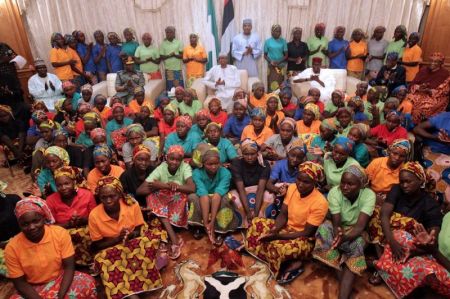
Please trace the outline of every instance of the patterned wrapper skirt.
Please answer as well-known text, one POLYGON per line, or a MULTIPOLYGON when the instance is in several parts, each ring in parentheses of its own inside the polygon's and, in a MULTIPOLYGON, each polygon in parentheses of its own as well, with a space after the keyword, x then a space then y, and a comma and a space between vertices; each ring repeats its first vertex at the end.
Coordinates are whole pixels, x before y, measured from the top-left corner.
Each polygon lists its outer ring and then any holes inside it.
POLYGON ((432 152, 428 146, 423 149, 424 159, 424 163, 430 175, 432 176, 436 183, 436 190, 439 197, 445 196, 447 200, 450 200, 450 155, 432 152))
POLYGON ((344 242, 337 249, 332 249, 332 245, 335 234, 334 236, 333 226, 331 221, 327 221, 320 225, 316 233, 316 241, 314 250, 312 254, 314 258, 337 270, 342 270, 341 265, 344 263, 353 273, 361 276, 363 271, 367 268, 364 252, 366 242, 362 236, 357 238, 351 242, 344 242))
POLYGON ((195 80, 199 78, 203 78, 204 77, 204 73, 203 75, 197 75, 187 74, 186 77, 186 88, 190 88, 195 80))
POLYGON ((153 80, 162 79, 162 75, 160 71, 161 70, 157 70, 157 71, 150 73, 146 74, 148 75, 148 80, 153 80))
MULTIPOLYGON (((402 298, 408 295, 418 287, 427 286, 431 287, 433 290, 447 298, 450 298, 450 273, 430 255, 416 256, 409 259, 404 263, 394 262, 392 252, 389 245, 386 245, 383 256, 374 264, 382 278, 397 298, 402 298)), ((394 238, 403 246, 409 249, 414 248, 414 237, 408 232, 402 230, 394 231, 394 238)))
POLYGON ((154 290, 162 287, 162 281, 160 273, 156 267, 156 261, 158 248, 161 240, 167 239, 167 233, 158 227, 150 229, 143 227, 140 237, 130 240, 125 244, 119 244, 101 251, 95 256, 95 271, 100 274, 107 298, 118 299, 131 295, 154 290))
MULTIPOLYGON (((263 196, 263 200, 259 214, 257 217, 275 219, 276 214, 279 209, 274 200, 275 196, 269 192, 265 191, 263 196)), ((242 223, 239 227, 246 228, 249 226, 244 209, 237 190, 231 190, 230 192, 231 198, 236 209, 239 214, 239 218, 242 219, 242 223)), ((256 198, 257 186, 250 186, 244 188, 247 195, 246 199, 248 205, 250 209, 254 209, 256 206, 256 198)))
POLYGON ((286 66, 284 65, 275 67, 269 64, 268 66, 267 75, 268 93, 272 92, 278 89, 283 81, 285 80, 286 70, 286 66))
POLYGON ((172 225, 179 227, 186 227, 188 219, 188 203, 187 194, 179 192, 175 192, 168 190, 159 190, 154 192, 147 196, 147 207, 151 209, 152 213, 159 217, 167 218, 172 225))
POLYGON ((177 71, 171 70, 165 70, 166 80, 166 90, 171 90, 172 87, 176 87, 180 86, 183 87, 184 85, 183 79, 183 75, 181 70, 177 71))
MULTIPOLYGON (((215 227, 215 232, 220 233, 225 233, 234 231, 238 229, 242 224, 242 220, 239 213, 237 212, 229 193, 222 197, 220 205, 219 210, 216 216, 215 227)), ((188 224, 195 226, 204 226, 203 221, 200 203, 200 198, 195 194, 190 194, 188 197, 189 203, 188 224)))
POLYGON ((92 254, 90 248, 92 243, 87 226, 84 227, 68 229, 69 234, 70 234, 75 251, 75 264, 83 266, 88 266, 93 263, 92 254))
POLYGON ((275 225, 275 220, 260 218, 254 218, 250 227, 247 231, 246 237, 244 242, 247 252, 268 265, 274 277, 277 277, 282 263, 291 260, 305 259, 309 257, 314 247, 314 238, 299 238, 291 240, 277 240, 269 242, 263 242, 257 241, 261 236, 268 233, 275 225))
MULTIPOLYGON (((67 299, 97 299, 97 293, 95 283, 95 279, 91 276, 87 274, 75 271, 74 275, 73 280, 64 298, 67 299)), ((38 293, 41 298, 50 299, 58 299, 58 293, 60 289, 63 277, 63 272, 56 279, 49 282, 45 284, 37 285, 32 285, 33 289, 38 293)), ((12 296, 11 295, 10 299, 18 299, 23 297, 18 294, 16 294, 12 296)))
POLYGON ((7 277, 8 275, 7 266, 6 268, 6 263, 4 255, 4 250, 0 248, 0 277, 7 277))
MULTIPOLYGON (((370 242, 374 244, 378 244, 383 245, 385 240, 384 239, 384 235, 381 224, 381 207, 376 207, 369 222, 368 227, 368 231, 370 242)), ((412 233, 415 227, 418 223, 415 219, 408 217, 403 216, 399 213, 393 212, 390 221, 391 230, 404 230, 408 232, 412 233)))

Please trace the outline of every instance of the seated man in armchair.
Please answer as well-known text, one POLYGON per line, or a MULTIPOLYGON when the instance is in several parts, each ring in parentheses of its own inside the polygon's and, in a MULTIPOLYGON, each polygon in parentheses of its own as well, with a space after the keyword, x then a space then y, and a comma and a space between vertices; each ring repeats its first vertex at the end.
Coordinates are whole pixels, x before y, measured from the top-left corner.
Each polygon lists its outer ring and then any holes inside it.
POLYGON ((116 82, 115 83, 115 87, 117 92, 116 96, 120 98, 123 104, 127 105, 133 99, 134 95, 134 89, 139 86, 143 88, 145 84, 145 80, 142 72, 134 69, 135 64, 132 57, 128 57, 126 61, 124 70, 117 72, 116 82))

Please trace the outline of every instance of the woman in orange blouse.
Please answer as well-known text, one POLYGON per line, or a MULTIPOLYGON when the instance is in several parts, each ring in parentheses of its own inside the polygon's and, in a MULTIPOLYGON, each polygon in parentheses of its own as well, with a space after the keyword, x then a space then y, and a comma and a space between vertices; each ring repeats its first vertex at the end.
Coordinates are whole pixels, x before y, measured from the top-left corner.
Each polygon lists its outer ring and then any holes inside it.
POLYGON ((263 108, 253 108, 250 114, 251 119, 251 123, 245 127, 242 133, 241 137, 241 141, 242 141, 248 138, 256 142, 260 146, 271 136, 274 134, 272 130, 265 125, 266 114, 263 108))
POLYGON ((246 233, 245 246, 246 250, 251 254, 269 265, 270 269, 277 279, 278 283, 287 283, 293 280, 303 272, 302 261, 306 259, 314 248, 314 238, 317 228, 321 225, 324 220, 328 210, 328 204, 325 198, 315 186, 324 181, 324 171, 321 165, 309 161, 300 164, 296 181, 294 184, 289 185, 280 213, 275 220, 263 218, 254 218, 251 226, 246 233))
POLYGON ((5 259, 9 278, 11 278, 18 293, 9 298, 79 298, 96 299, 97 295, 94 280, 91 276, 74 270, 74 250, 69 233, 62 227, 53 225, 54 219, 47 205, 41 198, 31 196, 21 200, 16 204, 15 212, 21 232, 10 240, 5 250, 5 259))
POLYGON ((401 64, 405 67, 406 73, 406 82, 409 83, 414 80, 415 77, 419 71, 419 64, 422 60, 422 49, 418 45, 420 37, 418 32, 414 32, 410 34, 407 42, 407 46, 404 50, 403 55, 401 59, 401 64))
POLYGON ((90 212, 88 223, 89 231, 92 241, 92 248, 99 252, 94 256, 96 269, 99 273, 104 286, 107 298, 129 298, 138 299, 137 293, 147 292, 163 286, 156 259, 157 252, 161 239, 166 239, 167 235, 159 228, 160 224, 157 224, 149 231, 139 205, 130 195, 126 195, 120 182, 116 177, 106 176, 99 180, 94 194, 101 203, 90 212), (139 273, 139 281, 135 279, 135 273, 139 273), (115 262, 122 259, 120 263, 115 262))
POLYGON ((303 119, 298 121, 297 121, 296 125, 299 136, 302 134, 320 134, 320 127, 321 121, 319 120, 320 116, 320 112, 319 109, 317 105, 312 103, 309 103, 305 105, 305 106, 303 114, 303 119))
POLYGON ((362 78, 364 69, 364 63, 368 53, 368 49, 366 41, 364 39, 364 33, 361 29, 357 28, 358 29, 353 30, 351 37, 351 41, 348 48, 346 53, 347 59, 347 70, 348 76, 351 76, 360 79, 362 78))
POLYGON ((198 44, 198 35, 193 33, 189 35, 190 39, 190 45, 186 46, 183 50, 183 61, 186 66, 186 88, 190 88, 195 79, 199 78, 203 78, 205 73, 205 65, 207 61, 207 55, 205 50, 202 46, 198 44))

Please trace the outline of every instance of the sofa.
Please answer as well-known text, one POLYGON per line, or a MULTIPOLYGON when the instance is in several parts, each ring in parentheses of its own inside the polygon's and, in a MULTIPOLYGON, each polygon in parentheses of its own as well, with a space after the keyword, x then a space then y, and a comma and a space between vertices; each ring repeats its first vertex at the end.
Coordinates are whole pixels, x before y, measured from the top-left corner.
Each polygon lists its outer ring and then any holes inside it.
MULTIPOLYGON (((199 78, 194 81, 191 87, 191 88, 195 89, 199 100, 203 103, 207 104, 208 103, 207 99, 211 99, 214 94, 214 90, 210 88, 207 87, 203 82, 203 78, 199 78)), ((239 86, 247 92, 251 92, 251 87, 255 82, 259 82, 261 80, 257 77, 250 77, 249 79, 248 75, 247 70, 238 70, 240 75, 241 86, 239 86)))
MULTIPOLYGON (((165 79, 148 80, 148 76, 144 72, 145 84, 144 86, 146 99, 148 99, 152 104, 154 106, 155 99, 165 90, 165 79)), ((93 87, 93 96, 96 96, 98 94, 103 94, 109 98, 116 94, 115 84, 116 78, 116 73, 108 73, 107 76, 107 80, 96 84, 93 87)))
MULTIPOLYGON (((325 69, 321 69, 321 72, 329 72, 334 75, 336 82, 335 88, 345 91, 347 95, 353 95, 356 90, 356 86, 361 80, 351 77, 347 76, 347 71, 340 69, 327 69, 323 68, 325 69)), ((306 96, 310 87, 310 82, 294 83, 291 78, 291 83, 293 94, 298 98, 303 97, 301 96, 306 96)))

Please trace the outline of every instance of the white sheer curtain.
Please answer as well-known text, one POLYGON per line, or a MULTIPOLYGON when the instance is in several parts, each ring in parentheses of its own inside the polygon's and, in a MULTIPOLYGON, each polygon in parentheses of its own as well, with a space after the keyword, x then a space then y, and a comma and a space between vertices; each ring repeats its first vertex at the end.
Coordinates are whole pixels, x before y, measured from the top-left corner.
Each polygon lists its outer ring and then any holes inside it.
MULTIPOLYGON (((187 44, 189 34, 193 32, 200 34, 200 39, 206 35, 206 0, 41 0, 18 0, 28 30, 30 42, 34 56, 47 60, 50 47, 50 37, 53 32, 71 33, 75 29, 84 31, 87 35, 88 40, 93 40, 92 33, 99 28, 105 32, 114 31, 122 35, 122 30, 126 27, 134 28, 140 42, 140 36, 145 32, 151 32, 155 44, 159 44, 164 39, 164 28, 169 25, 174 25, 177 30, 177 37, 187 44)), ((240 28, 242 19, 248 17, 253 19, 253 30, 259 33, 263 40, 269 37, 272 24, 280 24, 283 29, 283 36, 289 41, 291 29, 298 26, 303 28, 303 40, 310 36, 316 23, 323 21, 326 25, 326 37, 332 38, 334 26, 342 25, 347 28, 346 37, 350 36, 352 29, 361 28, 370 36, 374 27, 382 25, 387 28, 385 39, 390 40, 397 25, 402 24, 406 26, 409 32, 417 31, 425 6, 425 0, 266 0, 234 0, 236 27, 240 28)), ((214 0, 219 33, 221 30, 223 0, 214 0)), ((259 63, 261 77, 265 82, 266 67, 262 58, 259 63)))

